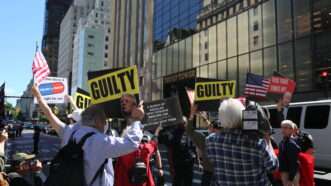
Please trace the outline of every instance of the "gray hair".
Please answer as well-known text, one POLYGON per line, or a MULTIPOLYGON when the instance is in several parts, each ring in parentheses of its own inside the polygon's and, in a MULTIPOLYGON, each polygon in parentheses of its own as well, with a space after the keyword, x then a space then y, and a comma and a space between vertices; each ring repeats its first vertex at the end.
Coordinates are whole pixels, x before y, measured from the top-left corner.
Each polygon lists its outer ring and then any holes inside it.
POLYGON ((97 126, 96 125, 97 120, 102 120, 106 121, 107 118, 105 113, 103 109, 100 105, 92 105, 90 106, 82 112, 81 117, 81 124, 85 126, 93 127, 97 126))
POLYGON ((245 108, 243 104, 238 100, 230 98, 230 99, 225 100, 220 104, 219 111, 219 119, 221 123, 221 127, 226 128, 242 128, 242 113, 245 108))

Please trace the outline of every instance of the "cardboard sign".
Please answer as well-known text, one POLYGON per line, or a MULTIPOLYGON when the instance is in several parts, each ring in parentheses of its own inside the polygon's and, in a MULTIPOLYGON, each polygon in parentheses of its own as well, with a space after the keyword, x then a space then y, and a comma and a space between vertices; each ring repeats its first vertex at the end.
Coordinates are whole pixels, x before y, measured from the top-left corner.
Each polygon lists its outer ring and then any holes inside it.
MULTIPOLYGON (((60 104, 65 103, 65 95, 68 94, 67 78, 53 77, 47 77, 39 84, 38 88, 41 94, 45 100, 48 104, 60 104)), ((37 103, 36 98, 34 102, 37 103)))
POLYGON ((204 82, 199 82, 195 84, 195 101, 199 101, 218 100, 227 98, 231 98, 235 97, 235 93, 236 83, 233 79, 232 81, 224 81, 204 82))
POLYGON ((77 90, 75 94, 74 95, 74 100, 75 104, 79 109, 83 109, 83 110, 87 108, 90 104, 91 102, 91 98, 88 92, 82 89, 78 88, 77 89, 77 90))
POLYGON ((161 100, 144 103, 145 118, 143 124, 144 122, 144 127, 149 127, 158 126, 160 123, 163 127, 164 126, 174 125, 179 123, 182 122, 182 113, 177 95, 176 97, 172 97, 161 100))
POLYGON ((119 69, 109 69, 105 70, 95 71, 88 72, 88 77, 89 91, 91 98, 91 104, 100 104, 103 106, 107 116, 113 118, 123 118, 120 107, 120 99, 122 95, 126 93, 135 95, 138 103, 139 95, 139 80, 138 71, 136 66, 131 66, 131 67, 119 69))
POLYGON ((295 81, 292 80, 284 77, 274 76, 273 75, 270 79, 270 85, 268 91, 268 93, 273 94, 279 94, 283 95, 284 93, 289 92, 293 94, 293 93, 295 89, 296 85, 295 81))

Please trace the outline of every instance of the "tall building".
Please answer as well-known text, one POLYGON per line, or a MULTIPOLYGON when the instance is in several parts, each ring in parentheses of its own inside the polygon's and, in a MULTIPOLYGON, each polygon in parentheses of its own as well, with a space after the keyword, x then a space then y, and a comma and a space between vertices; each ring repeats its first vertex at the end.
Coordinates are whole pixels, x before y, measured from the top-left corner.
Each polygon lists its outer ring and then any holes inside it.
MULTIPOLYGON (((109 0, 74 0, 73 5, 70 7, 61 24, 60 39, 59 59, 58 68, 58 76, 68 78, 69 84, 71 88, 73 66, 74 60, 73 55, 75 47, 81 48, 77 46, 76 47, 74 41, 77 33, 79 35, 81 34, 77 32, 79 28, 83 29, 83 25, 109 25, 109 0)), ((103 37, 109 41, 109 35, 103 37)), ((108 56, 108 53, 103 55, 108 56)), ((106 26, 108 30, 109 26, 106 26)))
POLYGON ((74 41, 74 37, 77 30, 78 23, 80 18, 85 16, 86 15, 86 11, 84 7, 77 5, 74 1, 74 3, 69 9, 66 14, 61 23, 60 32, 60 39, 59 46, 57 75, 60 77, 64 77, 68 78, 69 83, 70 81, 70 77, 72 69, 73 51, 74 41))
POLYGON ((33 84, 33 80, 31 80, 27 86, 25 91, 23 92, 22 96, 23 98, 18 99, 16 103, 16 108, 18 108, 22 114, 23 118, 26 120, 31 120, 33 116, 33 112, 35 108, 35 106, 32 98, 31 88, 33 84))
POLYGON ((154 18, 153 23, 154 21, 153 32, 153 38, 155 42, 165 42, 170 32, 176 29, 192 30, 196 29, 197 23, 197 17, 199 14, 201 7, 202 9, 203 0, 154 0, 154 18))
POLYGON ((330 24, 331 1, 326 0, 234 0, 222 1, 205 1, 203 9, 198 17, 197 33, 191 36, 167 46, 153 54, 153 81, 157 88, 153 90, 153 99, 158 99, 169 96, 174 92, 185 94, 183 87, 192 87, 191 79, 206 78, 237 81, 237 96, 242 95, 246 81, 246 73, 250 72, 268 77, 275 71, 296 81, 297 85, 294 97, 294 101, 316 100, 325 98, 325 85, 319 76, 319 71, 331 69, 330 57, 331 43, 330 34, 331 28, 330 24), (183 77, 186 81, 172 82, 170 78, 183 77))
POLYGON ((42 50, 45 57, 48 62, 51 72, 51 76, 56 76, 57 71, 58 55, 59 42, 60 24, 65 14, 70 6, 72 2, 72 0, 46 0, 45 8, 44 23, 43 35, 42 44, 42 50))
POLYGON ((72 92, 76 91, 78 87, 83 89, 88 90, 87 81, 87 72, 94 70, 100 70, 104 68, 107 64, 108 60, 110 29, 110 22, 109 20, 110 16, 109 9, 110 1, 104 0, 96 0, 93 9, 91 10, 86 18, 81 18, 79 22, 77 31, 73 45, 74 46, 73 53, 72 76, 72 92))

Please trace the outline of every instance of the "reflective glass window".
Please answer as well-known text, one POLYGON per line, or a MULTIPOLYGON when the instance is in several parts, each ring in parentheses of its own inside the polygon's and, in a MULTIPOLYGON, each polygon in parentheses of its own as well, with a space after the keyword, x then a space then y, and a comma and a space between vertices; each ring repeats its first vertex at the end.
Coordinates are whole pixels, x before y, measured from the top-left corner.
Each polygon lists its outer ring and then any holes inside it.
POLYGON ((310 33, 311 25, 311 19, 310 12, 311 14, 310 7, 310 0, 293 0, 294 14, 295 33, 295 36, 298 37, 305 36, 309 34, 310 33))
POLYGON ((279 71, 277 69, 277 56, 276 49, 275 47, 271 47, 269 48, 265 48, 264 51, 264 76, 268 77, 273 75, 274 70, 275 71, 279 71))
POLYGON ((172 54, 176 53, 175 52, 175 50, 174 46, 170 46, 162 50, 166 50, 167 62, 166 61, 167 65, 167 74, 171 74, 174 73, 173 70, 173 66, 177 66, 179 64, 176 61, 176 56, 172 54))
POLYGON ((218 50, 217 52, 218 56, 218 60, 221 60, 226 58, 227 56, 227 47, 226 49, 227 44, 226 29, 226 22, 224 21, 217 25, 217 36, 218 42, 217 40, 218 50))
POLYGON ((197 67, 199 64, 199 59, 200 53, 199 55, 200 50, 199 45, 200 47, 199 34, 199 33, 195 34, 193 36, 193 67, 197 67))
POLYGON ((228 52, 228 57, 231 57, 237 55, 237 22, 236 17, 234 17, 227 20, 227 30, 228 52))
POLYGON ((179 71, 183 71, 185 68, 185 52, 186 54, 185 49, 185 40, 181 40, 183 41, 180 41, 178 45, 179 47, 179 71))
POLYGON ((217 59, 217 46, 216 29, 216 25, 209 28, 209 43, 208 41, 209 45, 209 62, 215 62, 217 59))
POLYGON ((200 67, 200 77, 207 78, 208 78, 208 65, 204 65, 200 67))
POLYGON ((192 51, 193 53, 192 48, 192 40, 193 40, 192 36, 186 39, 185 49, 186 57, 186 62, 185 69, 191 69, 192 67, 192 59, 193 55, 192 51))
POLYGON ((166 56, 166 50, 164 49, 162 50, 161 51, 161 56, 162 70, 162 76, 168 75, 167 74, 167 63, 166 59, 167 61, 166 56))
POLYGON ((218 68, 217 66, 218 72, 218 79, 221 80, 227 80, 227 65, 226 60, 222 61, 219 61, 218 64, 218 68))
POLYGON ((287 41, 292 39, 292 28, 291 9, 291 1, 289 0, 278 0, 277 3, 277 11, 278 29, 278 42, 282 42, 287 41))
POLYGON ((286 43, 288 44, 279 45, 279 70, 281 74, 288 77, 292 79, 294 78, 293 65, 293 50, 292 43, 286 43))
POLYGON ((262 51, 261 50, 251 53, 251 55, 250 68, 252 73, 260 75, 263 75, 263 71, 262 56, 262 51))
POLYGON ((311 56, 311 49, 310 40, 308 37, 307 39, 297 40, 296 43, 295 53, 296 57, 296 76, 297 90, 300 91, 304 91, 311 90, 313 87, 313 79, 312 68, 313 68, 311 56))
POLYGON ((251 51, 253 50, 260 49, 262 46, 262 14, 261 5, 258 6, 249 10, 249 23, 250 41, 250 47, 251 51))
POLYGON ((248 71, 249 73, 249 56, 248 54, 244 54, 246 55, 239 56, 238 60, 239 68, 239 81, 238 79, 239 87, 239 94, 242 95, 243 95, 244 91, 244 89, 246 82, 246 75, 248 71))
POLYGON ((217 79, 217 63, 210 63, 208 68, 209 68, 208 72, 209 76, 208 77, 213 79, 217 79))
POLYGON ((275 44, 276 33, 275 14, 275 4, 274 0, 269 0, 263 4, 263 35, 264 45, 265 47, 268 46, 275 44))
POLYGON ((249 34, 248 21, 248 11, 247 11, 245 12, 244 12, 239 15, 238 16, 238 46, 239 54, 246 53, 248 52, 249 45, 248 38, 249 34))
POLYGON ((228 79, 231 80, 237 80, 237 57, 232 58, 228 59, 228 79))

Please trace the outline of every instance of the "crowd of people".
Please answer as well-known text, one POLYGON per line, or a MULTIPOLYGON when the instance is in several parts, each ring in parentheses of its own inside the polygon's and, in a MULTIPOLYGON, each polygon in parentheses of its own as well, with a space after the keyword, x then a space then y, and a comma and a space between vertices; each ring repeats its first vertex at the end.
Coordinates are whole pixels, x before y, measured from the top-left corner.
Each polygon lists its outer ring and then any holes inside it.
MULTIPOLYGON (((83 111, 74 111, 70 116, 73 123, 65 124, 54 114, 41 95, 37 88, 33 85, 32 92, 38 102, 40 108, 50 122, 51 127, 55 129, 61 139, 61 149, 50 165, 50 172, 47 179, 42 179, 37 176, 43 165, 33 156, 23 153, 17 153, 9 174, 4 173, 4 165, 5 161, 4 150, 7 137, 5 133, 0 134, 0 167, 2 172, 0 180, 7 180, 4 184, 0 181, 0 185, 17 185, 74 186, 78 185, 101 186, 145 186, 164 185, 164 168, 159 148, 159 142, 167 147, 169 167, 173 186, 191 186, 193 182, 194 163, 198 163, 202 169, 201 186, 208 186, 267 186, 271 185, 296 186, 314 186, 313 172, 314 168, 314 147, 311 135, 299 131, 295 123, 285 118, 283 114, 291 99, 290 95, 285 94, 277 104, 278 118, 281 125, 283 140, 277 145, 273 139, 273 130, 247 131, 243 128, 243 111, 247 108, 246 104, 236 99, 226 99, 221 102, 218 113, 219 119, 210 122, 204 113, 198 111, 198 106, 192 103, 189 118, 184 117, 181 123, 175 126, 166 127, 158 126, 152 135, 147 132, 143 125, 144 111, 142 105, 137 102, 135 96, 125 93, 120 100, 121 111, 125 119, 126 126, 121 135, 115 134, 109 127, 103 107, 99 105, 92 105, 83 111), (208 135, 196 131, 193 124, 198 117, 208 126, 208 135), (151 162, 152 158, 156 167, 153 172, 151 162)), ((259 117, 258 122, 270 127, 268 115, 259 104, 254 103, 259 117)))

